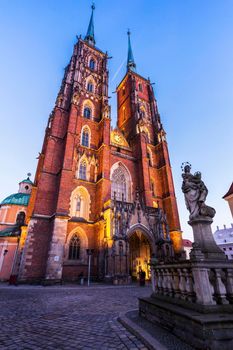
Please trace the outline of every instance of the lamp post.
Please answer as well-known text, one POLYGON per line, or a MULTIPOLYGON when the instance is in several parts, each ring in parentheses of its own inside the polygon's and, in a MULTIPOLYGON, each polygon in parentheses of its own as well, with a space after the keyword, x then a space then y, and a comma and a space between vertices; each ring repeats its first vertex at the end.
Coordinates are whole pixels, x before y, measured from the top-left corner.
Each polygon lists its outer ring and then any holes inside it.
POLYGON ((90 284, 90 280, 91 264, 91 259, 93 252, 94 254, 94 249, 86 249, 86 250, 88 257, 88 287, 90 284))

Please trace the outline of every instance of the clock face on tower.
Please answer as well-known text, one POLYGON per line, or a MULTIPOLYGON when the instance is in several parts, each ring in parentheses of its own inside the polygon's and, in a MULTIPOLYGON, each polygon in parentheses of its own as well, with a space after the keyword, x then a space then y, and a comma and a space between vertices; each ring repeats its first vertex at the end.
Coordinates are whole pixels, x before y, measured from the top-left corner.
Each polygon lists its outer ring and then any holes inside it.
POLYGON ((123 142, 123 141, 122 137, 118 134, 114 134, 114 141, 119 144, 122 144, 123 142))
POLYGON ((125 135, 123 135, 117 130, 113 130, 111 133, 111 141, 114 145, 115 144, 125 147, 129 147, 129 145, 127 141, 124 136, 125 135))

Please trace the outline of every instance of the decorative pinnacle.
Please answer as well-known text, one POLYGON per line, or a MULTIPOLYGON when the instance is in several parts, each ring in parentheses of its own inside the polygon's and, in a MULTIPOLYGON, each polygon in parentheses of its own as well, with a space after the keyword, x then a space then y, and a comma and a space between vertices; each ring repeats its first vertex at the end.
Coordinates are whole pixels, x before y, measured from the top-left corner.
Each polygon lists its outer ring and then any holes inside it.
POLYGON ((127 32, 128 38, 128 51, 127 66, 127 70, 136 71, 136 66, 133 55, 131 44, 131 42, 130 37, 131 33, 129 28, 127 32))
POLYGON ((88 27, 86 37, 85 35, 85 39, 89 44, 94 45, 95 45, 94 30, 94 22, 93 13, 95 9, 95 5, 93 2, 91 8, 92 9, 91 16, 88 27))

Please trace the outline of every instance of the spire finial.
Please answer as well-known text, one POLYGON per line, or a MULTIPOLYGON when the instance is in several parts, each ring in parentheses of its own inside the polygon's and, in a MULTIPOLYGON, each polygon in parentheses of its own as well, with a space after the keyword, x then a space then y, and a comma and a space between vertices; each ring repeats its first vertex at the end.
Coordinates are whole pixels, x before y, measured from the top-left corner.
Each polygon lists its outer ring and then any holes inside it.
POLYGON ((130 37, 131 33, 129 28, 127 32, 128 38, 128 50, 127 67, 127 71, 130 70, 136 72, 136 64, 134 60, 131 44, 131 42, 130 37))
POLYGON ((91 16, 88 27, 86 36, 85 37, 85 42, 86 40, 89 44, 94 45, 95 45, 94 30, 94 15, 95 5, 93 2, 91 8, 92 9, 91 16))

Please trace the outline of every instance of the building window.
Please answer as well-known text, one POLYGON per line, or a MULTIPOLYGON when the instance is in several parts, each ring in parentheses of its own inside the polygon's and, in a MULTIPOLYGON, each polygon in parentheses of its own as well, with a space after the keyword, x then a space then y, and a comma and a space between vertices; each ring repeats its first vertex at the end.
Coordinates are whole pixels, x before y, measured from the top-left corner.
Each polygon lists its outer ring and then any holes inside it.
POLYGON ((155 191, 154 184, 155 183, 151 182, 151 187, 152 195, 155 196, 155 191))
POLYGON ((79 178, 83 180, 86 180, 86 164, 87 163, 83 162, 80 164, 79 173, 79 178))
POLYGON ((130 200, 130 182, 129 175, 126 170, 123 166, 119 165, 113 172, 111 178, 111 194, 112 200, 115 196, 116 200, 122 200, 122 196, 123 197, 125 201, 129 202, 130 200))
POLYGON ((79 196, 77 199, 76 212, 79 213, 80 213, 81 207, 81 199, 79 196))
POLYGON ((122 90, 122 94, 124 97, 125 93, 125 87, 123 87, 122 90))
POLYGON ((229 250, 232 250, 232 247, 229 247, 229 250))
POLYGON ((92 118, 91 117, 91 109, 89 107, 85 107, 84 110, 84 117, 88 119, 92 118))
POLYGON ((223 248, 224 251, 226 251, 226 248, 223 248))
POLYGON ((93 92, 93 84, 92 83, 88 83, 87 85, 87 89, 89 92, 93 92))
POLYGON ((89 64, 89 68, 92 70, 95 70, 95 61, 92 59, 91 59, 89 64))
POLYGON ((76 233, 71 239, 69 245, 69 260, 78 260, 80 257, 80 240, 76 233))
POLYGON ((123 107, 123 121, 127 120, 126 119, 126 109, 127 108, 123 107))
POLYGON ((17 225, 22 226, 25 224, 25 212, 22 211, 17 214, 16 223, 17 225))
POLYGON ((84 129, 82 133, 82 138, 81 142, 82 146, 89 147, 89 133, 88 129, 84 129))
POLYGON ((142 84, 140 83, 139 82, 138 87, 140 92, 144 91, 143 90, 142 84))

